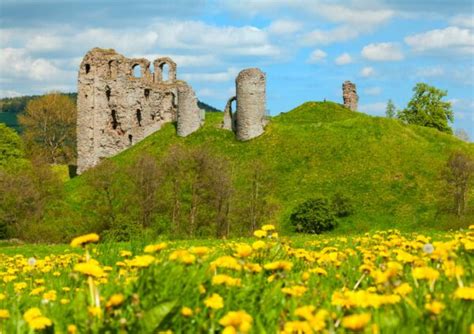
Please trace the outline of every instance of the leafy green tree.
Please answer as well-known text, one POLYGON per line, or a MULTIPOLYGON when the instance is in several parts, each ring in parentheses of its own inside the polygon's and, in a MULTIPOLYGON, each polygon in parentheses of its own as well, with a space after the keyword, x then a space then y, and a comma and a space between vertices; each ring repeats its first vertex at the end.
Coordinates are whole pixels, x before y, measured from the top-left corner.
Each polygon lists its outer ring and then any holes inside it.
POLYGON ((452 133, 452 130, 448 123, 453 122, 454 118, 452 107, 450 102, 442 101, 443 98, 447 96, 447 91, 436 88, 425 83, 417 83, 413 89, 414 95, 408 104, 407 108, 398 113, 398 118, 409 124, 413 124, 435 128, 443 132, 452 133))
POLYGON ((396 114, 396 108, 394 104, 390 98, 387 103, 386 110, 386 117, 389 118, 394 118, 396 114))
POLYGON ((336 226, 336 222, 329 199, 322 197, 317 197, 308 200, 297 206, 290 216, 290 222, 295 228, 297 232, 319 234, 325 231, 331 230, 336 226))
POLYGON ((73 162, 75 158, 76 138, 76 106, 74 102, 70 97, 57 93, 50 93, 29 102, 24 113, 18 117, 20 123, 24 131, 23 136, 27 149, 36 154, 40 153, 45 156, 50 163, 69 163, 73 162))
POLYGON ((12 160, 16 160, 24 158, 23 144, 20 137, 16 133, 15 131, 7 127, 4 123, 0 123, 0 167, 2 167, 12 163, 12 160))

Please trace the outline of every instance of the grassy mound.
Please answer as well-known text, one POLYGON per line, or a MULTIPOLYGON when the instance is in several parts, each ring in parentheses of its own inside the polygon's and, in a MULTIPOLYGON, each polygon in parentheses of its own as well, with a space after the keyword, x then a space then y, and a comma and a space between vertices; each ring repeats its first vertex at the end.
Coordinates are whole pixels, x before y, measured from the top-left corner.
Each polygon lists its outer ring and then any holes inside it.
MULTIPOLYGON (((338 192, 351 197, 355 208, 354 214, 342 220, 336 231, 341 233, 389 228, 408 230, 431 227, 446 227, 438 213, 438 199, 443 190, 443 183, 440 176, 450 153, 456 149, 474 152, 474 145, 463 142, 452 136, 433 129, 405 125, 397 120, 375 117, 351 111, 338 104, 330 102, 308 102, 290 111, 272 118, 263 135, 248 142, 238 142, 230 131, 220 129, 223 113, 207 113, 205 127, 186 138, 176 137, 174 125, 170 124, 133 147, 113 158, 121 167, 126 167, 144 151, 157 156, 163 155, 172 144, 179 143, 189 147, 204 146, 231 161, 234 183, 237 189, 247 176, 244 171, 251 169, 256 160, 261 162, 272 184, 268 197, 276 206, 275 220, 286 227, 291 210, 301 202, 318 194, 330 196, 338 192)), ((68 181, 66 203, 76 210, 81 210, 80 195, 85 190, 82 176, 68 181)))

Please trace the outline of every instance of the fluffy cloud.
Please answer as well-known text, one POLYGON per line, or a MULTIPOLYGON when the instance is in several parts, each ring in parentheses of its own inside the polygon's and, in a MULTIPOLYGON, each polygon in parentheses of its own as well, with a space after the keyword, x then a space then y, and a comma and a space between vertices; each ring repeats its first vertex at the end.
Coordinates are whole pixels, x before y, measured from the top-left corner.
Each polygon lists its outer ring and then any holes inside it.
POLYGON ((422 33, 408 36, 404 39, 406 44, 408 44, 414 51, 418 52, 443 51, 448 52, 452 51, 465 54, 474 54, 474 35, 472 31, 468 29, 464 29, 452 26, 444 29, 436 29, 422 33))
POLYGON ((362 49, 361 53, 363 57, 369 60, 376 61, 398 61, 404 59, 404 56, 399 45, 396 43, 385 42, 387 43, 372 43, 367 45, 362 49))
POLYGON ((365 67, 360 71, 360 75, 363 77, 370 77, 374 75, 375 75, 375 71, 373 67, 367 66, 369 67, 365 67))
POLYGON ((335 59, 335 63, 338 65, 344 65, 349 64, 353 62, 352 57, 347 53, 343 53, 335 59))
POLYGON ((466 14, 468 15, 462 14, 461 15, 457 15, 453 17, 450 19, 450 23, 455 26, 465 27, 470 28, 474 28, 474 15, 470 14, 472 15, 466 14))
POLYGON ((317 49, 312 52, 307 60, 308 63, 317 63, 322 61, 327 57, 327 53, 320 49, 317 49))
POLYGON ((277 20, 273 22, 272 22, 268 28, 267 29, 268 32, 272 34, 279 35, 287 35, 292 34, 302 29, 302 23, 298 21, 286 20, 277 20))
POLYGON ((232 67, 227 69, 227 70, 223 72, 203 73, 186 73, 182 75, 182 79, 197 82, 225 82, 230 80, 234 80, 237 75, 239 71, 238 69, 232 67))

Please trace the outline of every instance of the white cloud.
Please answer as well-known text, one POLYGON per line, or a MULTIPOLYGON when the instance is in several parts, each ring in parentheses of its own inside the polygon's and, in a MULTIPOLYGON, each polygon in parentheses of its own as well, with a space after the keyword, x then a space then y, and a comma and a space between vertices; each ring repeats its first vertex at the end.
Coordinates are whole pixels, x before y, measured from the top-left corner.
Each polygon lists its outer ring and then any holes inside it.
POLYGON ((16 91, 10 90, 0 90, 0 98, 10 97, 18 97, 23 95, 25 95, 21 93, 16 91))
POLYGON ((440 51, 440 50, 448 52, 452 51, 467 54, 474 54, 474 35, 472 31, 468 29, 464 29, 456 27, 448 27, 444 29, 437 29, 418 34, 412 35, 405 37, 405 43, 409 45, 413 50, 419 52, 440 51))
POLYGON ((361 33, 357 30, 349 26, 341 26, 334 29, 328 30, 323 30, 317 29, 305 34, 302 38, 302 43, 305 45, 325 45, 338 42, 343 42, 357 37, 361 33))
POLYGON ((203 82, 223 82, 231 80, 234 80, 237 75, 239 71, 238 69, 232 67, 227 69, 228 70, 224 72, 204 73, 186 73, 181 76, 185 80, 203 82))
POLYGON ((384 102, 374 102, 376 103, 363 104, 359 106, 358 110, 359 110, 366 113, 377 116, 381 116, 385 114, 386 104, 388 103, 384 102))
POLYGON ((26 48, 31 51, 48 51, 57 50, 63 47, 64 41, 60 37, 49 34, 47 35, 38 35, 34 36, 27 40, 26 44, 26 48))
POLYGON ((371 87, 364 89, 364 93, 367 95, 375 96, 376 95, 380 95, 380 94, 382 91, 381 87, 371 87))
POLYGON ((361 53, 363 57, 369 60, 376 61, 398 61, 404 59, 404 56, 398 43, 384 42, 386 43, 372 43, 367 45, 362 49, 361 53))
POLYGON ((369 67, 365 67, 360 71, 360 75, 363 77, 370 77, 375 75, 375 71, 373 67, 367 66, 369 67))
POLYGON ((308 63, 317 63, 322 61, 327 57, 327 53, 320 49, 315 49, 310 55, 307 60, 308 63))
POLYGON ((474 15, 470 14, 460 14, 462 15, 457 15, 451 18, 450 23, 455 26, 458 26, 470 28, 474 28, 474 15))
POLYGON ((39 81, 44 80, 53 80, 61 75, 61 70, 53 65, 50 61, 41 58, 35 59, 30 56, 25 49, 7 48, 1 49, 0 56, 0 75, 5 78, 7 77, 16 78, 28 78, 39 81))
POLYGON ((272 34, 279 35, 289 35, 293 34, 298 31, 302 29, 302 23, 298 21, 288 20, 275 20, 277 21, 273 21, 267 29, 268 32, 272 34))
POLYGON ((335 59, 335 63, 338 65, 344 65, 349 64, 353 62, 352 57, 347 53, 343 53, 335 59))
POLYGON ((424 78, 431 77, 438 77, 444 75, 445 73, 444 69, 440 66, 432 66, 434 67, 429 67, 419 68, 416 72, 416 76, 424 78))

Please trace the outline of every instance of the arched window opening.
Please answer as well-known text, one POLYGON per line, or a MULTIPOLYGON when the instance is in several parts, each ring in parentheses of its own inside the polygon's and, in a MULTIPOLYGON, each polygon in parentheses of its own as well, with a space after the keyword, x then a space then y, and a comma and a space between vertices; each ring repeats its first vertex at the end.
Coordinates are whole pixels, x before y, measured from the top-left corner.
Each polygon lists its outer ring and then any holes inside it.
POLYGON ((169 79, 169 65, 167 63, 163 63, 160 67, 161 69, 162 77, 162 81, 168 81, 169 79))
POLYGON ((107 99, 107 101, 110 101, 111 94, 111 90, 109 86, 106 86, 106 91, 105 91, 107 99))
POLYGON ((130 146, 131 145, 133 144, 133 137, 130 133, 128 136, 130 146))
POLYGON ((90 64, 85 64, 85 73, 88 74, 89 73, 91 68, 90 64))
POLYGON ((119 124, 118 123, 117 117, 116 110, 112 110, 111 114, 112 120, 112 127, 115 131, 116 130, 119 124))
POLYGON ((145 89, 144 91, 144 95, 147 100, 150 94, 150 89, 145 89))
POLYGON ((143 125, 141 123, 142 119, 141 110, 139 109, 137 109, 136 112, 136 117, 139 128, 140 127, 143 125))
POLYGON ((136 78, 141 78, 142 74, 141 73, 141 66, 138 64, 137 64, 133 66, 133 76, 136 78))
POLYGON ((231 101, 230 108, 231 113, 235 112, 237 108, 237 103, 236 99, 234 99, 231 101))

